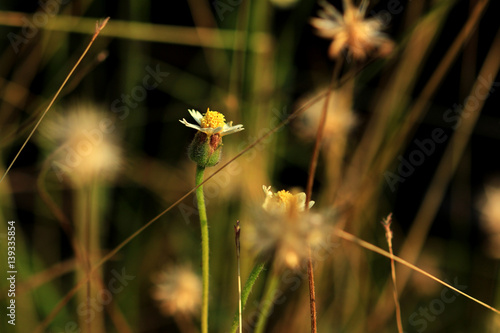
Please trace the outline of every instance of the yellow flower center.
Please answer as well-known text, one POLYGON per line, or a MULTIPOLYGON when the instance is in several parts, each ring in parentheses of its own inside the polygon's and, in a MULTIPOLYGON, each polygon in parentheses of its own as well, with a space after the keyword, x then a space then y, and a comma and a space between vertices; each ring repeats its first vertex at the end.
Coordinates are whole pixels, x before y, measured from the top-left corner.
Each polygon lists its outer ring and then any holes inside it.
POLYGON ((201 120, 201 127, 204 128, 212 128, 214 129, 219 127, 223 127, 225 124, 225 119, 224 115, 216 111, 210 111, 208 107, 207 111, 204 116, 201 120))
POLYGON ((285 190, 281 190, 276 193, 276 195, 279 201, 287 206, 294 202, 295 198, 290 192, 285 190))

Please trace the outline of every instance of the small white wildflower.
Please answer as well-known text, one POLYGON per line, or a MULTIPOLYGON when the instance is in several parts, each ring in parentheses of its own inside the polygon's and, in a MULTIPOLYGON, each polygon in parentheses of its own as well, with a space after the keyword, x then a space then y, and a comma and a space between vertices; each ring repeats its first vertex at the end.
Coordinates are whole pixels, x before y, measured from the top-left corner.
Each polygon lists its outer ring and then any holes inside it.
MULTIPOLYGON (((270 186, 262 186, 266 197, 262 206, 262 210, 249 230, 247 238, 255 253, 266 256, 273 254, 279 267, 288 267, 293 269, 297 269, 303 261, 308 258, 309 249, 314 250, 325 243, 325 236, 329 234, 323 218, 320 214, 305 211, 306 206, 305 202, 306 196, 303 192, 294 194, 284 190, 273 193, 270 186)), ((314 202, 310 201, 309 207, 313 206, 314 202)))
POLYGON ((188 122, 183 118, 180 122, 186 126, 197 130, 206 134, 210 136, 214 134, 219 134, 221 137, 227 135, 235 133, 244 130, 243 125, 239 124, 239 125, 232 126, 232 121, 226 124, 224 115, 216 111, 210 111, 208 107, 206 114, 202 115, 199 111, 191 109, 188 110, 191 115, 198 125, 192 124, 188 122))

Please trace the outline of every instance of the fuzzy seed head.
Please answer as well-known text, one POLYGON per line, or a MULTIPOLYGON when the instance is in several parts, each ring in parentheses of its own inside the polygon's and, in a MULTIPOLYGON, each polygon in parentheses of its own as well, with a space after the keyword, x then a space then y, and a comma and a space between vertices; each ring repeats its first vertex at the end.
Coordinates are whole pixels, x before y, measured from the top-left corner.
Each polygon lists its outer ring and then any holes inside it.
POLYGON ((381 32, 383 26, 382 22, 375 18, 367 19, 365 16, 369 0, 362 0, 360 6, 356 7, 351 0, 344 0, 344 13, 339 12, 334 6, 325 1, 319 1, 323 8, 318 14, 319 18, 312 18, 311 23, 316 29, 318 35, 324 38, 333 40, 328 51, 331 58, 337 58, 343 50, 347 50, 354 59, 361 60, 365 60, 370 53, 378 56, 386 56, 393 50, 393 44, 391 40, 381 32))
POLYGON ((56 114, 42 126, 41 131, 43 138, 42 142, 53 151, 53 159, 52 164, 59 178, 62 174, 69 177, 75 186, 82 186, 96 180, 103 181, 112 179, 122 167, 122 151, 115 143, 114 123, 110 115, 98 110, 98 107, 88 104, 78 104, 65 110, 64 115, 56 114))
POLYGON ((190 315, 196 315, 200 309, 202 289, 202 284, 200 278, 194 273, 189 266, 171 266, 165 268, 154 276, 152 280, 155 284, 152 294, 152 296, 158 303, 160 310, 165 316, 169 316, 177 314, 190 315))

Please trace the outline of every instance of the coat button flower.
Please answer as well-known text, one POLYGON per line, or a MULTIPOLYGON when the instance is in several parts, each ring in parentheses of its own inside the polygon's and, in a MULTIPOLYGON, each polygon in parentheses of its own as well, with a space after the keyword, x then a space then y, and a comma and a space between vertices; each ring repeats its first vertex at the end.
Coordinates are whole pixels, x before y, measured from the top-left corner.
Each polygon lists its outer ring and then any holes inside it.
POLYGON ((231 134, 244 130, 243 125, 239 124, 239 125, 232 126, 232 122, 226 123, 224 115, 216 111, 212 111, 208 108, 206 113, 203 116, 199 111, 190 109, 188 110, 191 115, 198 125, 187 122, 184 118, 179 121, 186 126, 197 130, 195 137, 190 145, 188 150, 190 159, 197 163, 199 166, 204 167, 214 166, 220 161, 222 144, 222 137, 231 134))
POLYGON ((314 205, 314 201, 310 201, 306 207, 306 196, 304 192, 294 193, 284 190, 273 192, 270 186, 263 186, 265 197, 261 210, 256 210, 257 215, 255 221, 244 236, 255 254, 264 258, 274 256, 275 262, 280 269, 287 267, 294 270, 299 269, 301 264, 308 258, 309 247, 313 252, 328 247, 327 236, 331 233, 323 216, 305 209, 314 205))

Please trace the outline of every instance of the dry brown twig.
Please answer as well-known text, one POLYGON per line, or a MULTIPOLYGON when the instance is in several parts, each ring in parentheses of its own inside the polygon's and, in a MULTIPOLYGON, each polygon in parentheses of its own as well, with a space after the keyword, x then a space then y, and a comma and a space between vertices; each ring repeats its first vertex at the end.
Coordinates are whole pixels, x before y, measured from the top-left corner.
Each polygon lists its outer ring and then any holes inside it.
MULTIPOLYGON (((391 274, 394 287, 393 292, 394 299, 395 303, 396 315, 398 330, 399 333, 402 333, 403 331, 401 316, 401 311, 398 294, 396 280, 396 274, 394 260, 391 256, 391 274)), ((384 226, 386 239, 388 244, 389 252, 393 257, 392 239, 393 235, 392 231, 390 227, 392 222, 392 212, 387 217, 387 218, 382 221, 382 225, 384 226)))
POLYGON ((29 141, 44 118, 65 86, 68 81, 87 53, 93 43, 101 31, 103 30, 110 18, 108 17, 100 22, 96 22, 96 28, 91 40, 88 44, 86 48, 69 73, 57 91, 47 107, 40 117, 39 119, 30 133, 16 155, 6 170, 4 174, 0 180, 0 184, 2 182, 8 173, 19 156, 26 145, 29 141))
POLYGON ((415 271, 428 277, 448 288, 461 295, 467 298, 500 315, 500 311, 497 309, 473 297, 451 285, 409 262, 382 249, 351 234, 340 229, 336 228, 333 234, 343 239, 356 244, 360 246, 373 252, 377 253, 400 263, 414 271, 415 271))

